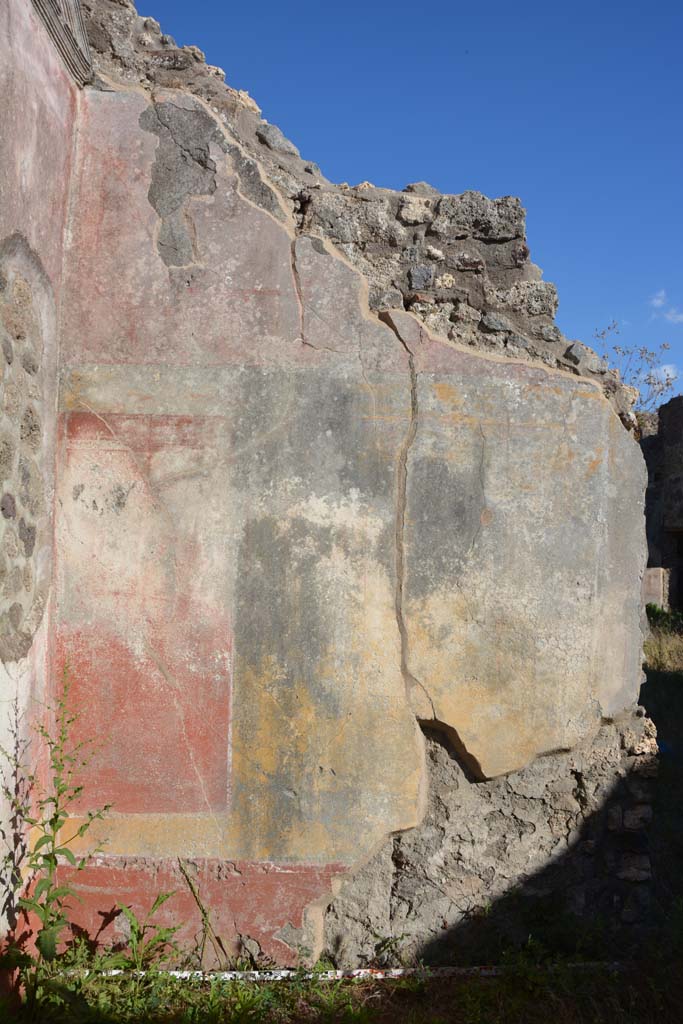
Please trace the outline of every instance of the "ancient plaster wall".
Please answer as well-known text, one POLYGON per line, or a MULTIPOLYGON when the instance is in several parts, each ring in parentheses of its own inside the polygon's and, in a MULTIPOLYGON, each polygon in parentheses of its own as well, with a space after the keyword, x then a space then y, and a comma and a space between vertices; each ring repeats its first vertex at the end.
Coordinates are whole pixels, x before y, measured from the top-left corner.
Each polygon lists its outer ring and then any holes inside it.
POLYGON ((8 0, 0 6, 0 151, 3 157, 0 190, 0 520, 0 743, 9 749, 17 715, 39 713, 45 685, 53 540, 52 535, 58 344, 57 323, 62 275, 63 237, 66 220, 77 90, 33 7, 24 0, 8 0))
MULTIPOLYGON (((88 870, 82 923, 118 897, 143 907, 160 887, 180 890, 165 909, 193 935, 199 917, 178 862, 195 877, 224 940, 291 963, 299 946, 319 952, 330 893, 398 833, 418 834, 430 797, 423 725, 443 730, 476 786, 529 765, 538 755, 591 742, 605 720, 633 709, 640 679, 639 583, 644 559, 642 458, 606 396, 605 371, 578 348, 572 361, 552 321, 555 300, 529 306, 533 296, 553 296, 529 265, 519 203, 413 192, 355 197, 334 220, 321 212, 346 191, 325 181, 243 96, 231 92, 193 49, 180 50, 128 4, 91 0, 83 5, 100 75, 82 98, 64 293, 58 470, 56 673, 69 660, 84 735, 101 741, 87 780, 88 805, 112 801, 107 850, 88 870), (434 216, 449 283, 415 282, 430 232, 408 203, 434 216), (402 225, 400 268, 388 272, 392 302, 377 299, 384 233, 402 225), (365 202, 380 256, 339 236, 365 202), (456 272, 478 276, 467 297, 451 263, 465 252, 477 263, 456 272), (498 285, 513 303, 501 328, 498 285), (473 334, 460 336, 456 322, 469 308, 473 334), (301 195, 303 174, 320 190, 319 200, 301 195), (474 258, 491 241, 486 271, 474 258)), ((476 789, 476 807, 494 801, 495 787, 476 789)), ((514 871, 501 870, 492 891, 504 890, 514 871)))
MULTIPOLYGON (((353 925, 370 871, 378 914, 395 937, 411 915, 394 895, 416 889, 424 851, 446 870, 448 892, 468 890, 470 900, 438 908, 449 929, 486 894, 500 896, 541 863, 524 845, 506 857, 501 850, 529 786, 538 795, 529 819, 545 857, 573 844, 581 813, 574 806, 577 771, 593 780, 595 801, 652 748, 646 725, 631 717, 640 679, 639 583, 644 559, 642 458, 628 432, 629 397, 588 350, 562 337, 553 322, 555 293, 529 261, 522 209, 517 200, 438 195, 422 184, 401 193, 333 185, 193 48, 180 49, 126 0, 84 0, 83 9, 97 67, 92 86, 79 95, 31 3, 13 0, 0 13, 2 147, 10 154, 0 207, 0 294, 4 419, 0 422, 3 700, 41 694, 49 632, 53 681, 69 661, 82 738, 97 740, 81 811, 111 801, 106 850, 81 877, 81 922, 95 931, 116 898, 144 908, 161 888, 179 890, 164 909, 190 940, 200 915, 184 874, 193 877, 225 944, 292 963, 300 946, 315 952, 347 935, 346 958, 365 957, 375 918, 353 925), (57 434, 56 574, 51 598, 54 430, 57 434), (456 863, 483 857, 488 870, 465 881, 456 863), (491 823, 464 835, 459 819, 464 813, 491 823), (432 730, 448 738, 448 761, 432 730), (437 818, 447 804, 454 828, 437 818), (405 866, 397 871, 395 834, 405 866), (58 341, 60 389, 55 419, 58 341)), ((415 951, 433 938, 432 910, 408 926, 415 951)), ((644 861, 633 861, 618 884, 646 882, 644 861)), ((644 901, 624 893, 618 911, 627 916, 644 901)))

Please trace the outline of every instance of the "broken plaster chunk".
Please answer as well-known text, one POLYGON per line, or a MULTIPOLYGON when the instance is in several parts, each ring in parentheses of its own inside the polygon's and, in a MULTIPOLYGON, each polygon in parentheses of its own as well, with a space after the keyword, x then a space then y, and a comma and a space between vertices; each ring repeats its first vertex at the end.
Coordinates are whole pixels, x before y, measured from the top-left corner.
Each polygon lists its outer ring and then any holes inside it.
POLYGON ((438 262, 445 260, 445 254, 439 249, 431 245, 428 245, 425 250, 428 257, 438 262))
POLYGON ((509 350, 522 350, 527 351, 531 349, 531 341, 522 335, 517 333, 511 333, 507 339, 506 345, 509 350))
POLYGON ((261 115, 261 109, 256 102, 250 95, 248 91, 244 90, 230 90, 232 94, 236 97, 241 104, 257 114, 261 115))
POLYGON ((514 265, 521 268, 529 259, 530 255, 530 251, 528 247, 524 242, 512 250, 511 255, 514 265))
POLYGON ((433 280, 433 267, 423 264, 416 264, 409 269, 409 277, 410 287, 415 290, 430 288, 433 280))
POLYGON ((543 315, 554 317, 557 310, 558 301, 555 287, 552 283, 543 281, 525 281, 512 285, 509 289, 486 286, 485 291, 486 301, 496 310, 502 309, 527 313, 530 317, 543 315))
POLYGON ((422 198, 415 198, 411 197, 402 201, 398 213, 398 217, 405 225, 416 225, 426 223, 431 219, 431 209, 427 200, 422 198))
POLYGON ((381 294, 376 300, 378 309, 403 309, 403 295, 398 289, 392 288, 381 294))
POLYGON ((273 151, 287 155, 299 157, 299 151, 295 145, 285 137, 281 130, 277 126, 264 121, 256 130, 256 135, 260 142, 273 151))
POLYGON ((459 302, 451 317, 454 322, 458 322, 464 324, 477 324, 481 321, 482 313, 465 302, 459 302))
POLYGON ((431 229, 435 234, 448 238, 462 238, 470 236, 489 242, 502 242, 523 237, 524 231, 524 211, 518 198, 508 196, 493 200, 477 192, 470 191, 457 195, 446 195, 439 200, 436 218, 431 229))
POLYGON ((560 342, 563 337, 562 333, 558 327, 554 324, 547 325, 543 325, 539 332, 541 338, 548 343, 560 342))
POLYGON ((485 268, 485 262, 480 256, 463 251, 456 257, 456 266, 458 270, 466 272, 482 272, 485 268))
POLYGON ((480 325, 481 329, 488 333, 496 333, 509 332, 512 328, 506 319, 495 314, 487 313, 481 318, 480 325))
POLYGON ((403 190, 406 193, 411 193, 424 196, 440 195, 439 191, 428 183, 423 181, 407 184, 403 190))
POLYGON ((192 45, 189 45, 182 48, 193 57, 196 62, 200 63, 206 63, 206 58, 204 52, 196 46, 192 45))
POLYGON ((446 303, 436 306, 427 306, 427 312, 422 314, 426 326, 432 333, 447 336, 451 325, 450 316, 454 307, 450 303, 446 303))
POLYGON ((600 373, 601 374, 606 373, 608 367, 606 361, 602 359, 592 350, 576 340, 570 344, 565 353, 565 358, 584 372, 600 373))

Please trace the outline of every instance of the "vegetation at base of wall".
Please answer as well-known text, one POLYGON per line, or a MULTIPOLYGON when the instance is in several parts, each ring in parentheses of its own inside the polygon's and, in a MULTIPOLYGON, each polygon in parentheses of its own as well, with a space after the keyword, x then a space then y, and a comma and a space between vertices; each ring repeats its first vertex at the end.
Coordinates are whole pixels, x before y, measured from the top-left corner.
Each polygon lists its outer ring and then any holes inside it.
POLYGON ((655 604, 647 604, 646 609, 650 630, 650 634, 644 645, 646 669, 656 672, 683 672, 683 613, 664 609, 655 604))
MULTIPOLYGON (((683 802, 683 777, 673 753, 680 749, 679 723, 683 722, 683 689, 678 671, 654 672, 655 648, 649 647, 648 681, 643 691, 644 703, 657 722, 667 723, 660 734, 664 796, 655 812, 660 887, 670 894, 665 925, 624 971, 576 966, 577 961, 609 960, 609 945, 597 919, 590 923, 560 917, 551 904, 546 918, 538 907, 527 923, 534 937, 520 950, 510 950, 502 941, 487 950, 505 969, 496 979, 417 977, 388 982, 325 979, 300 973, 290 982, 251 983, 214 979, 179 980, 164 972, 169 965, 199 966, 208 943, 217 955, 225 952, 194 882, 178 864, 202 914, 202 935, 195 951, 181 951, 175 938, 178 928, 156 924, 155 915, 172 894, 160 892, 147 914, 139 918, 130 908, 119 904, 119 913, 126 918, 130 937, 127 946, 96 951, 86 940, 68 940, 68 910, 76 892, 57 883, 57 864, 63 860, 79 869, 88 858, 77 859, 69 846, 108 810, 95 811, 74 831, 69 832, 70 809, 82 792, 75 776, 87 763, 83 745, 72 745, 71 730, 78 717, 68 710, 68 676, 48 718, 53 724, 38 729, 47 757, 47 789, 27 767, 27 746, 22 744, 17 723, 12 751, 3 753, 8 774, 2 787, 12 813, 3 873, 8 889, 7 905, 39 922, 37 952, 15 941, 7 944, 0 959, 0 1020, 62 1024, 204 1024, 363 1022, 367 1024, 544 1024, 549 1012, 562 1024, 610 1021, 638 1024, 679 1022, 683 1003, 683 888, 680 883, 683 842, 678 810, 683 802), (26 826, 34 830, 31 846, 25 840, 26 826)), ((653 635, 648 644, 670 641, 683 644, 683 617, 652 606, 648 608, 653 635)), ((396 939, 378 940, 378 960, 402 961, 396 939)), ((233 964, 226 960, 225 967, 257 967, 258 963, 233 964)), ((676 668, 683 672, 683 657, 676 668)))
POLYGON ((68 913, 77 897, 74 886, 57 879, 59 864, 64 862, 80 872, 90 857, 76 856, 72 847, 87 834, 94 822, 102 819, 109 810, 109 805, 87 813, 78 826, 70 827, 75 806, 80 800, 83 790, 78 778, 89 763, 90 741, 73 741, 73 729, 80 716, 69 708, 70 683, 68 667, 64 668, 60 688, 53 703, 45 707, 45 720, 36 725, 35 732, 41 743, 40 755, 45 758, 44 771, 30 767, 37 762, 30 739, 23 739, 21 715, 15 702, 11 749, 0 748, 2 796, 9 810, 8 824, 0 834, 5 846, 2 862, 3 906, 11 931, 0 947, 0 970, 16 970, 28 1011, 36 1018, 44 993, 46 966, 57 959, 58 948, 68 924, 68 913), (30 938, 35 942, 35 952, 31 947, 30 938))
MULTIPOLYGON (((683 995, 683 975, 671 964, 653 964, 625 972, 614 972, 607 968, 578 971, 563 963, 539 964, 535 947, 517 954, 500 977, 487 979, 467 977, 451 979, 409 978, 390 982, 312 979, 302 976, 287 982, 246 983, 219 979, 188 981, 153 972, 145 976, 102 977, 92 973, 53 974, 37 1019, 46 1024, 217 1024, 405 1024, 546 1024, 549 1014, 557 1024, 592 1024, 603 1021, 630 1024, 673 1024, 679 1022, 683 995)), ((25 1008, 6 1006, 4 1020, 26 1021, 25 1008)))
POLYGON ((651 632, 651 636, 646 641, 644 646, 646 661, 648 668, 656 672, 683 672, 683 635, 666 631, 655 627, 651 632))
POLYGON ((667 633, 683 635, 683 611, 665 609, 654 603, 647 603, 646 608, 647 616, 649 624, 652 629, 657 629, 667 633))

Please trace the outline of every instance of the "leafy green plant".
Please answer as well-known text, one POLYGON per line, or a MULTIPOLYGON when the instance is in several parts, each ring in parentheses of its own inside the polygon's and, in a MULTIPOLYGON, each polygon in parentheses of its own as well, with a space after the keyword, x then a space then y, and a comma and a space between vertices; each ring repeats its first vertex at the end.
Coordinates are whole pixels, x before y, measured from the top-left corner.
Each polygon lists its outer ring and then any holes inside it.
POLYGON ((72 742, 73 728, 80 716, 69 709, 70 678, 66 667, 62 679, 62 686, 54 704, 48 707, 48 715, 54 719, 52 727, 41 723, 36 727, 47 755, 47 783, 43 786, 36 774, 28 774, 35 810, 24 815, 24 824, 31 829, 32 837, 26 859, 30 894, 19 899, 20 908, 34 915, 40 923, 36 944, 41 956, 48 961, 54 959, 61 934, 68 922, 66 912, 76 895, 72 883, 58 884, 57 875, 60 862, 65 862, 78 871, 85 867, 90 855, 77 857, 72 848, 75 842, 83 838, 95 821, 103 819, 111 805, 87 812, 84 820, 67 835, 73 807, 80 799, 84 788, 77 778, 89 762, 86 754, 92 745, 90 741, 72 742))
POLYGON ((72 846, 84 837, 94 822, 103 818, 109 809, 109 805, 88 813, 78 826, 69 827, 74 807, 84 791, 77 775, 87 766, 90 741, 73 742, 73 729, 80 716, 69 709, 70 679, 65 667, 56 701, 46 707, 46 721, 36 726, 35 732, 41 743, 46 762, 44 774, 28 766, 32 743, 22 739, 21 720, 16 703, 11 750, 0 749, 4 765, 2 791, 10 810, 9 823, 3 834, 6 849, 3 858, 5 886, 5 905, 11 909, 9 918, 12 930, 0 958, 0 964, 6 968, 20 970, 28 1005, 36 1013, 45 979, 44 965, 55 959, 62 934, 68 922, 67 912, 76 893, 72 883, 58 881, 59 865, 65 863, 78 870, 85 868, 89 855, 76 857, 72 846), (19 909, 38 922, 35 957, 24 948, 26 936, 16 936, 19 909))
POLYGON ((33 779, 27 768, 29 741, 23 734, 23 717, 19 709, 18 699, 14 699, 12 707, 12 719, 9 732, 11 743, 10 750, 0 747, 0 768, 1 790, 6 809, 6 817, 0 824, 0 835, 4 848, 1 863, 3 885, 2 912, 8 923, 10 933, 14 933, 19 922, 19 897, 24 888, 23 872, 28 852, 28 831, 25 820, 30 816, 33 779))
POLYGON ((167 963, 172 956, 178 953, 178 946, 174 938, 180 926, 163 926, 153 921, 155 914, 176 892, 172 891, 158 894, 144 918, 140 919, 131 908, 123 904, 118 904, 119 909, 129 924, 128 950, 113 954, 108 959, 108 967, 113 968, 130 969, 138 972, 167 963))
POLYGON ((402 945, 406 937, 404 934, 397 936, 383 936, 373 932, 373 937, 377 940, 375 944, 372 958, 370 962, 369 966, 380 968, 385 968, 397 966, 407 966, 407 960, 402 950, 402 945))

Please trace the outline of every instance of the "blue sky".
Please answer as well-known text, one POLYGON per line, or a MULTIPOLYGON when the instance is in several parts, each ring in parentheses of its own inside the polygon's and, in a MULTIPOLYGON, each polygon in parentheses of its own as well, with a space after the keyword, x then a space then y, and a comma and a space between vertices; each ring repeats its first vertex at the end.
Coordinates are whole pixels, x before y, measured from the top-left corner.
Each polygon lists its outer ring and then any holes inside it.
POLYGON ((585 0, 432 2, 428 5, 394 0, 348 0, 343 4, 296 4, 264 0, 236 3, 222 0, 139 0, 140 13, 154 16, 179 44, 195 44, 206 52, 208 61, 224 68, 229 85, 250 91, 268 120, 277 124, 330 179, 354 184, 364 180, 400 190, 409 181, 426 180, 446 193, 475 189, 492 196, 518 194, 528 211, 527 232, 533 258, 560 290, 559 324, 567 335, 591 342, 594 330, 615 319, 621 323, 620 342, 657 348, 663 341, 672 345, 666 360, 680 368, 683 391, 683 9, 681 1, 585 0))

